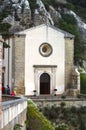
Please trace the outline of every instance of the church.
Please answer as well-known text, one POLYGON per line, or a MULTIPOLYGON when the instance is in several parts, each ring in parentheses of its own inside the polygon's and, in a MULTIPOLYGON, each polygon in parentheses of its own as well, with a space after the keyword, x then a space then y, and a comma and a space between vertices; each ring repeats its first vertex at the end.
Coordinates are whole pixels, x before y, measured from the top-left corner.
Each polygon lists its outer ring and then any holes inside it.
POLYGON ((12 79, 11 81, 13 86, 15 86, 18 94, 32 95, 36 94, 37 95, 54 95, 52 94, 61 95, 69 92, 70 88, 73 92, 79 92, 80 90, 80 79, 79 72, 75 70, 74 69, 74 60, 73 62, 74 56, 74 36, 71 34, 51 25, 43 24, 42 25, 36 26, 25 30, 14 34, 15 35, 11 38, 12 46, 12 70, 11 74, 12 79), (74 76, 76 77, 76 81, 74 78, 74 83, 73 80, 74 76), (75 81, 76 83, 74 86, 75 81))

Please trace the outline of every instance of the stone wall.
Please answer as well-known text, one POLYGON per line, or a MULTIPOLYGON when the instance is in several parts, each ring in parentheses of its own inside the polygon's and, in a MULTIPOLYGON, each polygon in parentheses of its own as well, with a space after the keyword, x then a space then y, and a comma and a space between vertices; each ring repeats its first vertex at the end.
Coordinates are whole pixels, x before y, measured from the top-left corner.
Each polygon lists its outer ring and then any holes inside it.
POLYGON ((2 102, 5 102, 11 100, 15 100, 20 99, 19 95, 17 98, 17 96, 13 96, 4 94, 2 96, 2 102))
POLYGON ((2 103, 2 127, 1 125, 2 130, 13 130, 14 126, 17 124, 19 124, 23 126, 22 129, 22 130, 26 130, 26 127, 25 122, 26 118, 27 104, 27 99, 22 97, 23 98, 15 100, 7 101, 2 103))
POLYGON ((73 62, 74 56, 74 39, 66 38, 65 39, 65 84, 66 90, 71 87, 72 81, 72 74, 73 66, 74 60, 73 62))
POLYGON ((59 105, 63 102, 65 102, 67 108, 68 107, 73 107, 71 106, 79 107, 84 106, 82 107, 86 106, 86 98, 78 99, 80 98, 69 98, 63 99, 56 97, 52 97, 54 98, 42 99, 33 99, 33 100, 37 105, 38 106, 42 106, 42 107, 55 105, 56 106, 61 106, 59 105))
POLYGON ((17 88, 17 91, 16 89, 18 95, 19 94, 24 94, 24 88, 25 90, 24 85, 24 74, 25 66, 24 68, 25 64, 25 36, 24 35, 20 36, 17 36, 17 34, 14 38, 14 56, 13 61, 14 65, 12 66, 14 66, 13 71, 14 76, 13 76, 15 80, 14 81, 14 86, 18 87, 17 88))

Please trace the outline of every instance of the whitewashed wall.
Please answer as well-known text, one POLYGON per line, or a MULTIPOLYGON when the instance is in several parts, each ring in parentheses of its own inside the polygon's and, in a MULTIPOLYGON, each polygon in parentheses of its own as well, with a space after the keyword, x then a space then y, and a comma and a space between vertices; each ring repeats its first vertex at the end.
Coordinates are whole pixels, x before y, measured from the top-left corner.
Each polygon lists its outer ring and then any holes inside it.
POLYGON ((65 68, 65 47, 64 34, 59 31, 49 27, 48 28, 45 26, 41 26, 30 30, 24 33, 26 33, 26 39, 25 43, 26 41, 25 48, 25 93, 26 95, 30 95, 33 94, 33 90, 35 89, 34 80, 34 70, 33 65, 57 65, 56 76, 56 87, 58 91, 56 92, 59 94, 63 93, 65 88, 64 82, 65 74, 64 70, 65 68), (43 42, 47 42, 51 45, 53 49, 53 54, 48 57, 44 57, 40 55, 39 51, 39 47, 43 42))

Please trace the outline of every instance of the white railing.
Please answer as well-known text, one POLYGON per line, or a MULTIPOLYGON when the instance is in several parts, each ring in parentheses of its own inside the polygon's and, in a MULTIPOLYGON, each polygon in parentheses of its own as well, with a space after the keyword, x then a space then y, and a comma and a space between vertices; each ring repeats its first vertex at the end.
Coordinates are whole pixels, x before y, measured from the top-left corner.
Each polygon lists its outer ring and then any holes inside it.
MULTIPOLYGON (((12 123, 14 119, 16 118, 17 121, 14 121, 14 123, 12 124, 14 128, 14 126, 17 122, 18 123, 19 118, 18 120, 19 116, 20 118, 21 113, 25 111, 26 112, 25 110, 27 109, 27 99, 25 98, 19 98, 21 99, 14 100, 3 102, 2 103, 2 127, 1 125, 2 129, 7 125, 8 125, 8 123, 12 121, 12 123)), ((27 114, 25 113, 24 113, 25 115, 27 114)))

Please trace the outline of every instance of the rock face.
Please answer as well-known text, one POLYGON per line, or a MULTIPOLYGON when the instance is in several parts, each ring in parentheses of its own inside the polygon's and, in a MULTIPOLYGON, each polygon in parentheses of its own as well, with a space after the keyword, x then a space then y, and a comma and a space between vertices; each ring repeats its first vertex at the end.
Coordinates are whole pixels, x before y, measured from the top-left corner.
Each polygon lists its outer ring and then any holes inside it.
POLYGON ((80 28, 80 33, 82 37, 84 40, 85 42, 86 40, 86 29, 80 28))
POLYGON ((54 9, 53 8, 53 12, 51 15, 51 10, 50 13, 47 11, 42 1, 40 0, 36 0, 36 5, 37 3, 38 7, 39 8, 35 9, 33 17, 32 14, 29 2, 29 0, 5 0, 1 3, 0 8, 0 12, 7 11, 8 15, 7 14, 5 18, 3 18, 2 22, 11 24, 12 26, 10 30, 10 32, 12 32, 23 30, 30 27, 31 24, 33 24, 33 26, 40 25, 38 24, 46 23, 54 25, 54 23, 52 15, 55 14, 56 13, 54 9), (18 29, 15 29, 16 28, 18 29))
POLYGON ((86 72, 86 61, 83 61, 83 65, 86 72))
POLYGON ((22 29, 27 28, 29 28, 29 25, 31 21, 31 12, 28 0, 15 0, 17 1, 13 0, 4 0, 0 8, 1 8, 0 11, 1 12, 5 11, 5 8, 7 12, 9 12, 7 17, 3 19, 3 23, 4 22, 11 24, 13 26, 12 29, 14 26, 15 25, 19 26, 19 28, 24 28, 22 29), (22 27, 20 27, 21 24, 22 27))
POLYGON ((49 8, 49 12, 54 22, 54 25, 56 22, 56 25, 59 21, 59 20, 61 17, 60 13, 57 11, 51 6, 49 8))
POLYGON ((77 21, 78 27, 80 31, 80 33, 84 41, 85 40, 86 42, 86 24, 82 21, 80 17, 76 15, 73 11, 68 12, 73 15, 77 21))
MULTIPOLYGON (((0 13, 6 12, 5 16, 4 16, 2 21, 0 21, 1 22, 8 23, 12 25, 12 27, 10 29, 11 34, 13 32, 14 34, 14 32, 23 30, 28 28, 32 26, 35 26, 45 23, 53 25, 58 25, 59 21, 60 17, 61 19, 61 13, 60 15, 61 8, 56 9, 51 5, 47 5, 49 6, 49 10, 47 10, 45 5, 43 1, 41 0, 32 0, 32 1, 36 1, 32 3, 33 5, 34 6, 38 5, 36 6, 38 7, 34 7, 34 11, 33 11, 31 7, 31 0, 3 0, 4 1, 0 2, 0 13), (33 4, 35 3, 35 5, 33 4)), ((78 24, 79 29, 81 33, 82 38, 86 41, 86 24, 83 22, 82 21, 73 11, 68 12, 73 15, 76 19, 78 24)), ((57 0, 57 2, 59 2, 63 4, 66 4, 67 3, 66 0, 57 0)), ((67 12, 69 11, 67 10, 66 10, 67 12)))
POLYGON ((36 26, 43 23, 46 23, 54 25, 54 22, 50 14, 46 9, 42 1, 40 0, 36 0, 36 2, 39 7, 40 8, 35 9, 34 18, 34 25, 36 25, 36 26))

